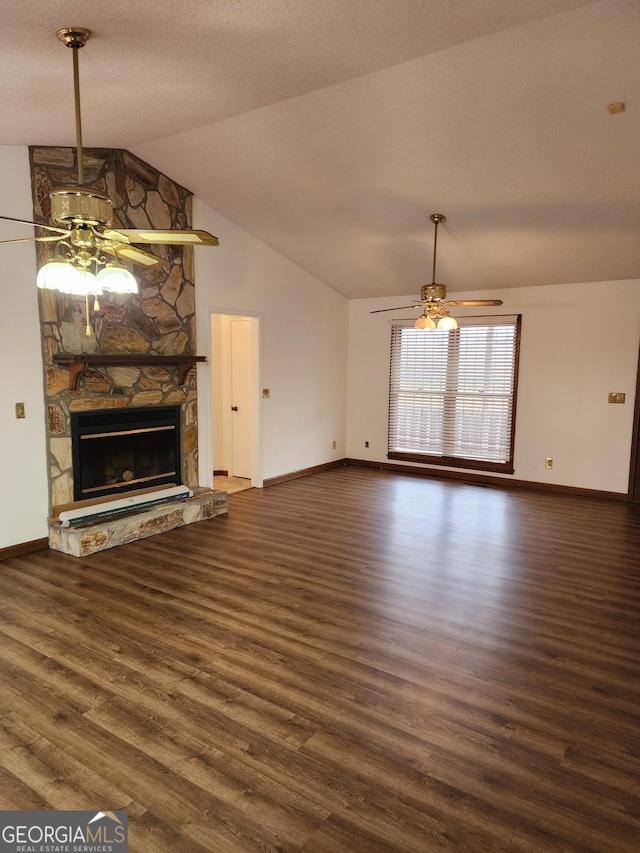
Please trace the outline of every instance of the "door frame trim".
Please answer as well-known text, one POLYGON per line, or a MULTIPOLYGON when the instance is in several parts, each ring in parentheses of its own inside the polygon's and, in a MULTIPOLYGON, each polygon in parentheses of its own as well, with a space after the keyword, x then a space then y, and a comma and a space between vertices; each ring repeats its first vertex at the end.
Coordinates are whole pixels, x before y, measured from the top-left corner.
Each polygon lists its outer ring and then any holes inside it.
POLYGON ((631 449, 629 479, 628 500, 634 502, 640 502, 640 403, 640 348, 639 350, 633 420, 631 449), (638 491, 638 497, 634 496, 638 491))
POLYGON ((262 470, 261 435, 261 395, 260 390, 262 386, 262 312, 214 306, 207 309, 208 318, 207 329, 208 340, 207 350, 211 367, 209 371, 206 393, 202 395, 202 401, 199 392, 199 405, 204 404, 206 408, 208 433, 206 437, 206 447, 201 438, 199 443, 204 457, 201 461, 201 470, 212 471, 215 464, 213 442, 213 408, 214 404, 213 381, 213 357, 212 320, 215 314, 235 318, 245 318, 252 321, 252 385, 254 398, 251 445, 251 486, 257 488, 262 488, 263 484, 262 470))

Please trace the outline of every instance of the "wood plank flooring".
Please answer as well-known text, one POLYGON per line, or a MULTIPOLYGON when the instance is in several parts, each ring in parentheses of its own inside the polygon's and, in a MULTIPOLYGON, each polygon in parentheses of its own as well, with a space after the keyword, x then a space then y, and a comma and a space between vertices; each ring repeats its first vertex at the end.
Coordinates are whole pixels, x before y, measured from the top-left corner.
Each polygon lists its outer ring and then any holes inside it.
POLYGON ((265 489, 232 494, 229 514, 83 559, 46 551, 0 562, 0 809, 128 809, 132 853, 294 853, 374 853, 440 851, 589 851, 621 853, 640 851, 640 507, 574 497, 507 491, 356 468, 338 468, 265 489))

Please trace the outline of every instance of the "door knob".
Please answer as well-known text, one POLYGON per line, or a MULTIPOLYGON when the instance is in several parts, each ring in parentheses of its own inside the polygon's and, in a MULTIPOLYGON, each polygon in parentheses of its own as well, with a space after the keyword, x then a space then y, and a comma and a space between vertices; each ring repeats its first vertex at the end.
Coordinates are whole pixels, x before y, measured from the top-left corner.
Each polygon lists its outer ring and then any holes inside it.
POLYGON ((233 411, 238 411, 238 407, 236 406, 232 406, 231 409, 233 411))

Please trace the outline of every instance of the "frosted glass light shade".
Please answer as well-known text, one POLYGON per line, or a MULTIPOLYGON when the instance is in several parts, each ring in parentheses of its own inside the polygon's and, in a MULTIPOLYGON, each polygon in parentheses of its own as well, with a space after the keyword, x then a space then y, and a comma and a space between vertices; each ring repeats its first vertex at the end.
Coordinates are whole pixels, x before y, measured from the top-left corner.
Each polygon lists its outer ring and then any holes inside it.
POLYGON ((414 323, 414 328, 421 330, 432 330, 436 328, 436 323, 432 318, 425 315, 421 315, 414 323))
POLYGON ((100 293, 100 287, 94 274, 86 270, 79 270, 78 272, 80 277, 78 290, 76 291, 76 295, 83 296, 100 293))
POLYGON ((75 296, 84 297, 90 294, 97 295, 105 291, 124 294, 138 293, 138 285, 134 276, 124 267, 118 264, 109 264, 96 275, 85 269, 79 269, 71 263, 59 257, 42 266, 38 273, 36 281, 38 288, 54 290, 75 296))
POLYGON ((449 316, 441 317, 437 324, 437 328, 443 330, 454 330, 458 328, 457 322, 454 317, 449 316))
POLYGON ((38 288, 44 289, 55 290, 65 293, 76 294, 81 286, 81 275, 77 269, 71 264, 64 260, 54 260, 43 265, 38 272, 36 283, 38 288))
POLYGON ((138 285, 134 276, 125 268, 119 265, 111 265, 109 264, 98 273, 97 277, 97 282, 102 291, 125 294, 138 292, 138 285))

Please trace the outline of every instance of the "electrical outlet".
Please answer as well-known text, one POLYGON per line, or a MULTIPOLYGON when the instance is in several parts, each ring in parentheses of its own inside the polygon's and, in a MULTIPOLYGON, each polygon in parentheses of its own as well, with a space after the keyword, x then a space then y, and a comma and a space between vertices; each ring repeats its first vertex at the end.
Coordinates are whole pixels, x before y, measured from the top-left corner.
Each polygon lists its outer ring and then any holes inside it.
POLYGON ((549 457, 548 456, 545 460, 545 468, 548 469, 552 469, 553 467, 553 459, 549 457))
POLYGON ((365 441, 365 448, 369 448, 369 441, 365 441))
POLYGON ((17 419, 22 419, 26 417, 25 406, 24 402, 19 402, 15 404, 15 411, 17 419))
POLYGON ((337 441, 335 440, 333 440, 332 444, 332 448, 335 450, 337 447, 337 441))
POLYGON ((263 388, 262 393, 263 398, 270 398, 270 389, 268 388, 263 388))

